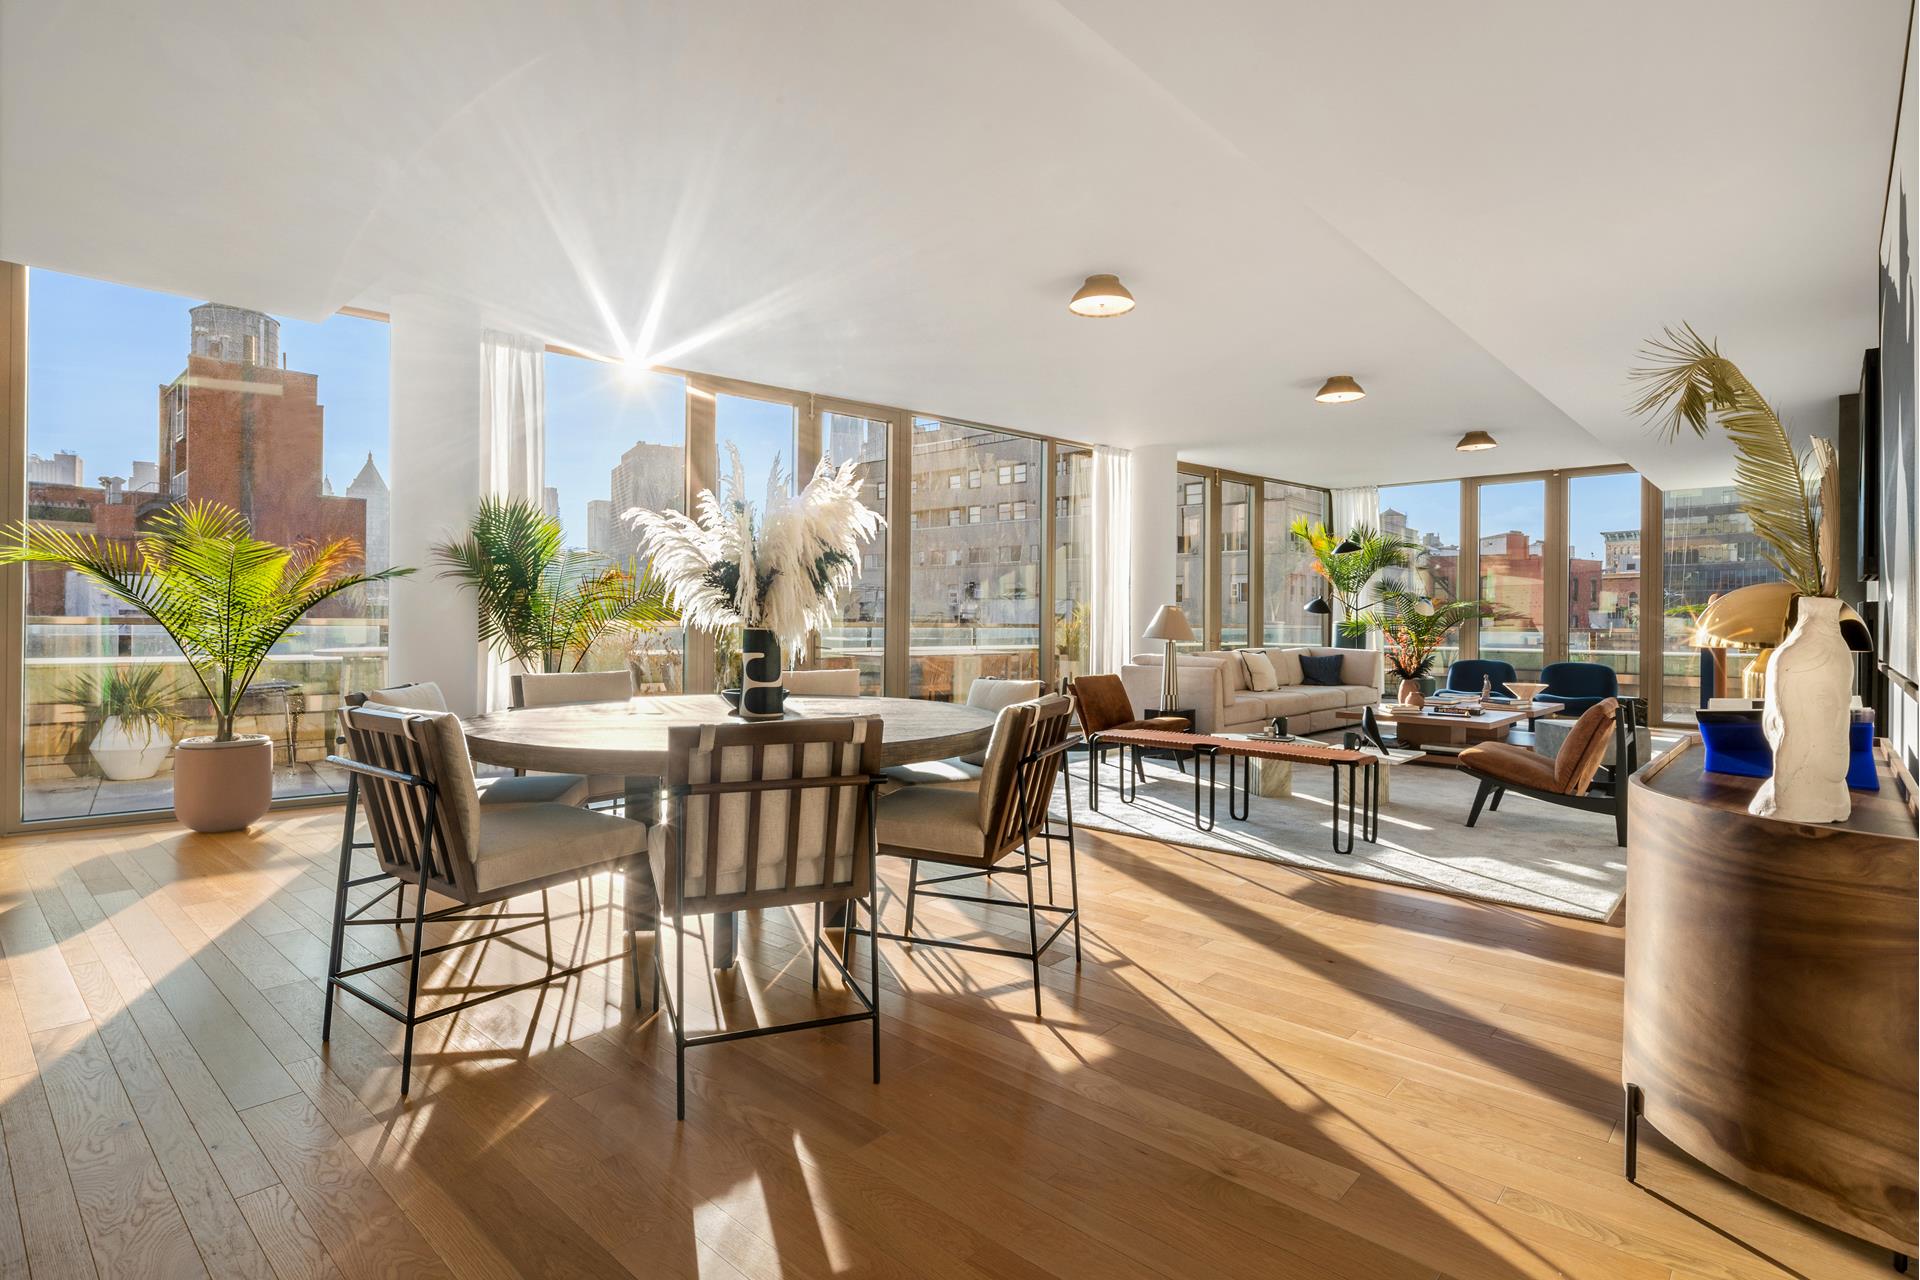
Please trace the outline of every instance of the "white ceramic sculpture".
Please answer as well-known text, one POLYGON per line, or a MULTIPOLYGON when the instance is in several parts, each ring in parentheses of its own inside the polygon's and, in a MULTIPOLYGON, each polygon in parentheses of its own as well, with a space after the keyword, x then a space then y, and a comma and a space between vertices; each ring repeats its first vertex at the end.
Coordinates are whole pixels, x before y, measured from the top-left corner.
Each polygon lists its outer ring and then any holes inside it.
POLYGON ((1845 821, 1851 814, 1851 799, 1847 784, 1853 656, 1839 629, 1841 602, 1832 597, 1800 596, 1793 626, 1770 660, 1762 724, 1773 753, 1774 775, 1762 784, 1749 807, 1753 815, 1787 821, 1822 823, 1845 821))

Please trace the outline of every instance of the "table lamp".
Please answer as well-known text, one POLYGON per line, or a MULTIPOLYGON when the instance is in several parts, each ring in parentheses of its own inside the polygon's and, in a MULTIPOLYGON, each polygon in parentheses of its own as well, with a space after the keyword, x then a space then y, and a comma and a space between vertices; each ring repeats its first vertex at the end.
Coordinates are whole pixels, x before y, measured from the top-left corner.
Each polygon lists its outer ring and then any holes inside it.
POLYGON ((1163 672, 1160 712, 1168 713, 1179 707, 1179 686, 1177 672, 1176 644, 1195 641, 1196 637, 1187 618, 1179 606, 1170 604, 1160 608, 1144 633, 1144 638, 1150 640, 1162 640, 1167 644, 1163 672))
MULTIPOLYGON (((1761 685, 1772 650, 1783 641, 1790 627, 1795 588, 1785 581, 1749 585, 1714 598, 1697 618, 1690 644, 1697 648, 1728 649, 1756 649, 1761 652, 1743 673, 1743 696, 1756 699, 1765 693, 1761 685)), ((1842 635, 1853 652, 1871 652, 1873 640, 1863 619, 1850 607, 1842 605, 1840 625, 1842 635)))

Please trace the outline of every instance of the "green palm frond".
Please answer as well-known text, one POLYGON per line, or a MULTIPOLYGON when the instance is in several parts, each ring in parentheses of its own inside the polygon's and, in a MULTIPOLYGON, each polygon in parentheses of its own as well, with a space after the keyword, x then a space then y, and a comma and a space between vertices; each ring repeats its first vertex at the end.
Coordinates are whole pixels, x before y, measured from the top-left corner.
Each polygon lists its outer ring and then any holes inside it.
POLYGON ((1322 522, 1299 516, 1289 525, 1289 535, 1310 551, 1314 558, 1313 572, 1323 580, 1348 614, 1342 628, 1349 634, 1364 635, 1368 625, 1361 610, 1361 598, 1367 586, 1385 569, 1406 567, 1421 544, 1401 536, 1389 534, 1364 524, 1355 524, 1344 536, 1359 545, 1359 550, 1340 555, 1335 551, 1341 540, 1322 522))
POLYGON ((153 517, 132 545, 30 521, 0 530, 0 563, 58 564, 85 576, 114 597, 156 621, 179 649, 214 708, 220 740, 231 740, 237 707, 273 647, 306 613, 330 597, 365 584, 409 574, 412 569, 394 568, 371 574, 353 572, 362 550, 352 539, 302 543, 290 548, 253 538, 245 518, 222 504, 197 502, 168 509, 153 517))
POLYGON ((1642 354, 1649 363, 1631 372, 1631 378, 1648 386, 1632 408, 1672 440, 1684 427, 1705 438, 1716 418, 1735 449, 1735 487, 1742 510, 1765 545, 1767 560, 1803 594, 1822 595, 1824 582, 1818 527, 1804 476, 1803 465, 1777 412, 1738 368, 1688 324, 1648 343, 1642 354))
POLYGON ((657 578, 640 566, 610 566, 603 555, 565 548, 563 526, 538 506, 523 499, 491 497, 482 500, 463 539, 434 546, 433 555, 444 568, 439 576, 464 583, 476 596, 479 638, 498 654, 535 673, 577 669, 597 640, 616 631, 648 630, 678 621, 657 578))

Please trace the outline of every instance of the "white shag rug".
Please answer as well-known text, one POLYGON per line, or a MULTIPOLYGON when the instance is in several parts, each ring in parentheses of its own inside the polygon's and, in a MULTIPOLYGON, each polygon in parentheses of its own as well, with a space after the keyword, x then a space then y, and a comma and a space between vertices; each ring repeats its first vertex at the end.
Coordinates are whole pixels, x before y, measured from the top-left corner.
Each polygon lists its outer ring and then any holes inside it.
MULTIPOLYGON (((1196 831, 1193 821, 1194 784, 1191 774, 1180 774, 1171 760, 1149 760, 1137 800, 1128 805, 1118 799, 1116 753, 1101 772, 1101 811, 1088 808, 1085 756, 1072 759, 1073 818, 1077 826, 1402 885, 1594 921, 1611 920, 1626 890, 1626 850, 1615 844, 1613 817, 1553 806, 1512 792, 1473 829, 1464 825, 1478 784, 1454 769, 1414 764, 1394 766, 1389 799, 1382 804, 1377 844, 1356 837, 1352 855, 1335 854, 1331 845, 1331 777, 1327 767, 1295 765, 1292 798, 1252 797, 1247 821, 1229 816, 1224 760, 1218 772, 1216 824, 1211 832, 1196 831)), ((1055 788, 1054 818, 1064 818, 1064 798, 1055 788)), ((1343 770, 1341 824, 1345 827, 1345 779, 1343 770)))

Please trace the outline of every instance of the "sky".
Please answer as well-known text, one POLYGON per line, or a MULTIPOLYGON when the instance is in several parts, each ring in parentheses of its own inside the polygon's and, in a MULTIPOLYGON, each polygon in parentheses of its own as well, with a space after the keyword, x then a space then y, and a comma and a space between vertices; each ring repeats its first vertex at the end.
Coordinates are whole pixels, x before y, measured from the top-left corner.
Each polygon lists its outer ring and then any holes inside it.
MULTIPOLYGON (((103 475, 129 476, 133 460, 158 462, 158 390, 184 371, 190 344, 189 309, 203 301, 35 269, 29 272, 28 450, 45 458, 63 450, 79 454, 85 463, 84 482, 94 484, 103 475)), ((384 322, 337 315, 318 325, 281 318, 280 345, 290 369, 316 374, 325 430, 325 470, 342 493, 371 453, 384 476, 388 472, 388 335, 384 322)))
MULTIPOLYGON (((1605 531, 1637 529, 1640 523, 1640 478, 1634 472, 1599 476, 1576 476, 1569 479, 1569 532, 1574 558, 1603 560, 1605 531)), ((1433 530, 1451 545, 1459 537, 1459 482, 1449 481, 1381 488, 1380 506, 1405 511, 1410 526, 1422 534, 1433 530)), ((1481 485, 1480 529, 1483 535, 1516 528, 1536 537, 1544 535, 1545 481, 1529 480, 1481 485)))

